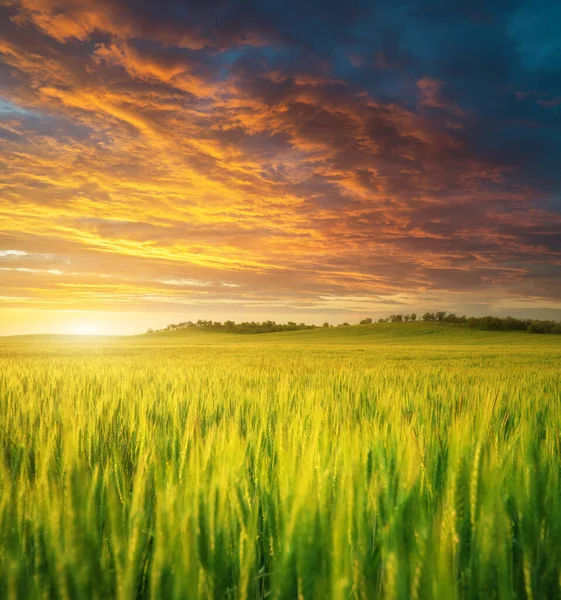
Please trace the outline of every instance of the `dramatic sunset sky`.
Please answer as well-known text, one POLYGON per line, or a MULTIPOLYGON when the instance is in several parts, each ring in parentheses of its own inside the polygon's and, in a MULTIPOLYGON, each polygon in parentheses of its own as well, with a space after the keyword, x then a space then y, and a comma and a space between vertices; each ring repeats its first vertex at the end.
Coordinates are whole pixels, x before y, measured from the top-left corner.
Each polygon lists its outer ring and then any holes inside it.
POLYGON ((232 1, 194 0, 0 0, 0 333, 63 332, 133 333, 188 319, 340 322, 410 311, 445 310, 463 313, 561 317, 561 6, 557 0, 312 0, 232 1))

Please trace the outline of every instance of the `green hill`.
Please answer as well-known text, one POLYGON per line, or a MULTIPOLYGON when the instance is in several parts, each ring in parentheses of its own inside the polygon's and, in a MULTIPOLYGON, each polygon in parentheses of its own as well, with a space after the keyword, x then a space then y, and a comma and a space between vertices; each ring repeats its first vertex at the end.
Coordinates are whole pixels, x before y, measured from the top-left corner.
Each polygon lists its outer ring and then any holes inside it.
POLYGON ((482 331, 455 324, 415 322, 417 323, 390 323, 363 325, 356 325, 274 333, 252 334, 231 333, 200 328, 158 332, 133 336, 36 335, 14 336, 0 338, 0 344, 62 344, 127 345, 171 345, 274 344, 309 345, 355 345, 359 346, 382 345, 446 346, 467 345, 501 346, 505 345, 544 346, 561 348, 561 336, 552 334, 543 335, 509 331, 482 331))
POLYGON ((546 335, 530 334, 526 332, 500 331, 482 331, 455 324, 414 322, 416 323, 390 323, 363 325, 355 325, 273 333, 255 334, 243 334, 201 329, 188 329, 145 334, 128 339, 136 343, 149 344, 247 344, 264 343, 268 344, 323 345, 500 345, 543 345, 561 347, 561 336, 552 334, 546 335))

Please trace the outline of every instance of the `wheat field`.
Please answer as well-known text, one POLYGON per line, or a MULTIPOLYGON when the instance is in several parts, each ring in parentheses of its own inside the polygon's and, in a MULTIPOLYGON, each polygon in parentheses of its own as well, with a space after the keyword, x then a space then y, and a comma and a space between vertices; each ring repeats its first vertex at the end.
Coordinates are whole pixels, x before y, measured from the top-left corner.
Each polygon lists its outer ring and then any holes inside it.
POLYGON ((0 597, 10 599, 197 599, 500 598, 561 598, 561 345, 518 341, 506 345, 490 335, 491 342, 463 344, 430 337, 430 343, 364 343, 364 335, 354 344, 306 343, 264 342, 261 336, 230 344, 226 335, 195 344, 179 343, 3 344, 0 349, 0 597))

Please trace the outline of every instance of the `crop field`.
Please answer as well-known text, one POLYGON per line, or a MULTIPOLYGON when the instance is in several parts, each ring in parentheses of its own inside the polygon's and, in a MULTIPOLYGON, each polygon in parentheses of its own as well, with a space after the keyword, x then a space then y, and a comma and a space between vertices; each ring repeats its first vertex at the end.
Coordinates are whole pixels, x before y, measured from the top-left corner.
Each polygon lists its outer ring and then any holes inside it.
POLYGON ((198 332, 81 341, 71 338, 17 338, 0 340, 0 598, 11 599, 223 599, 392 599, 561 598, 561 336, 466 331, 454 326, 389 324, 251 336, 198 332))

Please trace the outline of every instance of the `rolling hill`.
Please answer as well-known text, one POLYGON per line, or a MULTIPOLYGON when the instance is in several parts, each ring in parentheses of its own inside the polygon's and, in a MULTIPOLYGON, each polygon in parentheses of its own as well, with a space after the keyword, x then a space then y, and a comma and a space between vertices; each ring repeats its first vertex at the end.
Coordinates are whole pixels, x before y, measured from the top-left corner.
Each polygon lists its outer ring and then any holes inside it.
POLYGON ((561 335, 542 335, 508 331, 482 331, 453 324, 416 322, 418 323, 390 323, 363 325, 356 325, 274 333, 252 334, 231 333, 204 329, 191 329, 167 331, 131 336, 96 336, 74 335, 31 335, 0 337, 0 344, 43 344, 146 345, 202 345, 245 344, 334 345, 354 345, 367 346, 376 345, 453 346, 474 345, 495 346, 512 345, 561 347, 561 335))

